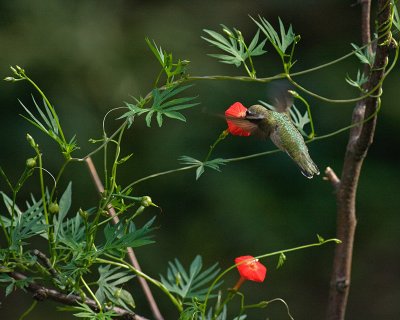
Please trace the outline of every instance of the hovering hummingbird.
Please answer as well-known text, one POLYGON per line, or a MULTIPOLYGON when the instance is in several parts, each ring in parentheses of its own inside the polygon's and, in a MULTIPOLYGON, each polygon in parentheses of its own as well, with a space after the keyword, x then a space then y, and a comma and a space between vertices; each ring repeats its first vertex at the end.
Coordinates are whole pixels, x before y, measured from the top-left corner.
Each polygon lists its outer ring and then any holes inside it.
POLYGON ((253 105, 247 109, 238 102, 230 107, 225 114, 229 129, 231 133, 244 136, 249 135, 255 135, 264 139, 271 138, 272 142, 280 149, 288 154, 300 168, 302 174, 306 177, 310 179, 315 175, 319 175, 319 169, 310 157, 308 150, 302 135, 297 129, 291 120, 289 114, 284 110, 281 112, 270 110, 260 105, 253 105), (233 112, 231 108, 237 108, 233 112), (241 110, 240 113, 236 111, 241 110))

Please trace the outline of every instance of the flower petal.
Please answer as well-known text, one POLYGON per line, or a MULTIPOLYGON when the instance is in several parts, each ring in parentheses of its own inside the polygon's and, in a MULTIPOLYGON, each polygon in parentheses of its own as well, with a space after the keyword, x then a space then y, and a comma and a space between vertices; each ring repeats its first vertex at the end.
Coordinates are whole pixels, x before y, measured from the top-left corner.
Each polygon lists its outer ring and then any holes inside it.
POLYGON ((247 280, 258 282, 263 282, 266 276, 267 268, 256 259, 252 256, 240 256, 242 257, 237 257, 235 260, 235 264, 237 264, 237 266, 240 276, 247 280))
POLYGON ((251 132, 245 130, 236 125, 234 121, 229 119, 240 118, 238 119, 243 119, 246 115, 247 108, 243 106, 240 102, 236 102, 230 106, 225 112, 226 119, 228 126, 228 130, 231 134, 235 135, 244 136, 250 136, 251 132))

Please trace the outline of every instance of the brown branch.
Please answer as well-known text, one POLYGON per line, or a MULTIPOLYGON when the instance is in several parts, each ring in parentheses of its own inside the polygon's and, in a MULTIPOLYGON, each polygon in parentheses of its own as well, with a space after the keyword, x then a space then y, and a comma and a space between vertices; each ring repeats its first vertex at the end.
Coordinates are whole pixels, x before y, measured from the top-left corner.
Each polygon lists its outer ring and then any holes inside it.
POLYGON ((325 177, 322 179, 330 181, 336 193, 339 187, 341 182, 339 178, 338 178, 336 174, 333 170, 332 168, 328 167, 325 170, 325 177))
POLYGON ((37 249, 35 249, 34 248, 33 253, 41 263, 53 277, 57 277, 58 275, 57 271, 54 269, 49 258, 43 253, 37 249))
MULTIPOLYGON (((373 117, 363 124, 355 127, 351 130, 347 147, 339 186, 336 193, 337 213, 337 237, 343 243, 335 247, 333 267, 331 278, 327 316, 327 320, 344 320, 350 285, 353 248, 356 223, 356 209, 355 205, 357 188, 362 165, 368 150, 373 141, 377 118, 376 114, 379 106, 379 95, 381 87, 373 95, 363 100, 354 107, 352 123, 360 122, 369 117, 373 117)), ((364 88, 368 91, 377 86, 382 81, 388 57, 388 45, 385 41, 391 35, 387 34, 376 47, 374 64, 371 70, 365 69, 368 73, 368 80, 364 88)), ((370 25, 369 17, 370 5, 370 0, 360 0, 362 11, 362 39, 364 44, 369 43, 370 25)), ((378 29, 378 36, 382 36, 382 28, 390 16, 390 9, 389 0, 378 0, 377 17, 378 29)))
MULTIPOLYGON (((154 316, 156 320, 162 320, 164 319, 152 294, 149 286, 146 280, 141 277, 137 277, 140 284, 154 316)), ((85 159, 88 166, 89 171, 92 177, 95 184, 96 188, 101 195, 104 191, 104 187, 102 183, 92 160, 91 157, 85 159)), ((127 247, 127 251, 130 262, 137 270, 141 271, 141 268, 133 250, 131 247, 127 247)), ((113 207, 110 204, 107 209, 108 209, 108 213, 112 218, 113 223, 116 224, 120 221, 113 207)))
MULTIPOLYGON (((84 303, 90 307, 93 311, 99 311, 97 303, 93 300, 87 298, 83 300, 79 295, 71 294, 65 294, 56 290, 45 287, 36 283, 32 282, 27 285, 24 289, 32 293, 34 298, 38 301, 43 301, 48 299, 67 305, 76 306, 80 303, 84 303)), ((132 312, 119 307, 111 307, 107 310, 111 310, 118 314, 119 319, 128 320, 147 320, 147 319, 132 312)), ((16 280, 22 280, 26 279, 26 276, 18 272, 12 272, 7 274, 16 280)))

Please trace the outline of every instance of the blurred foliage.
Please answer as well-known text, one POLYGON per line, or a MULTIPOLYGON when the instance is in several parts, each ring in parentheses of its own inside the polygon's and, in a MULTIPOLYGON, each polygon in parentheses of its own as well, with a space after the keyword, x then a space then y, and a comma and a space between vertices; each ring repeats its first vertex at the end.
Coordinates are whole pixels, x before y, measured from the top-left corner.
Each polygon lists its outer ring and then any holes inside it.
MULTIPOLYGON (((264 17, 277 24, 277 17, 293 25, 302 38, 297 47, 297 62, 292 71, 298 71, 341 56, 352 49, 350 43, 360 44, 360 9, 346 1, 200 1, 84 1, 0 1, 0 73, 6 77, 10 65, 22 65, 45 91, 57 109, 67 135, 76 135, 82 154, 91 149, 88 138, 101 136, 102 118, 109 109, 121 106, 133 96, 139 96, 151 91, 159 67, 144 39, 148 37, 179 58, 191 60, 190 75, 224 74, 240 75, 241 71, 207 56, 211 48, 201 37, 203 29, 218 30, 220 23, 239 28, 247 39, 254 36, 256 27, 247 15, 264 17)), ((155 277, 175 256, 186 266, 199 253, 207 266, 216 262, 223 268, 232 264, 234 257, 246 254, 256 255, 310 241, 318 233, 327 238, 335 235, 335 202, 331 186, 320 177, 311 181, 304 179, 290 160, 282 152, 269 156, 222 166, 222 173, 210 169, 196 182, 193 173, 186 171, 144 182, 135 186, 137 194, 148 194, 163 208, 155 223, 160 226, 154 244, 136 252, 144 270, 155 277)), ((397 249, 400 201, 394 191, 399 189, 398 151, 391 149, 399 145, 400 110, 397 106, 399 82, 398 72, 394 72, 385 82, 376 136, 363 169, 358 192, 358 220, 352 284, 347 315, 349 319, 399 319, 400 280, 399 276, 400 254, 397 249)), ((202 82, 187 90, 202 103, 185 113, 188 122, 166 122, 162 128, 147 128, 143 120, 129 130, 123 146, 126 153, 134 152, 134 157, 120 170, 120 181, 125 184, 149 174, 178 167, 178 157, 184 153, 200 159, 206 155, 209 146, 226 126, 218 116, 233 102, 240 101, 246 106, 261 100, 272 102, 274 98, 267 95, 269 85, 231 82, 202 82)), ((247 297, 285 298, 295 319, 322 319, 325 313, 333 252, 325 247, 288 255, 283 268, 275 271, 276 260, 264 261, 270 269, 265 284, 248 286, 247 297)), ((17 114, 24 113, 16 98, 30 103, 32 90, 26 85, 11 85, 3 81, 0 85, 1 148, 0 164, 10 177, 16 178, 32 152, 24 139, 28 131, 45 152, 45 168, 50 171, 62 162, 55 145, 17 114)), ((300 82, 314 91, 331 97, 346 98, 358 93, 344 81, 347 74, 354 78, 360 65, 355 56, 334 67, 299 78, 300 82)), ((351 118, 352 105, 330 105, 309 98, 317 134, 323 134, 347 125, 351 118)), ((347 132, 333 138, 310 144, 310 153, 321 169, 329 166, 340 173, 347 137, 347 132)), ((68 168, 65 176, 75 180, 72 207, 89 207, 97 202, 97 194, 85 166, 75 164, 68 168)), ((228 158, 268 150, 272 143, 229 136, 215 150, 214 155, 228 158)), ((17 319, 32 303, 30 295, 18 292, 5 299, 2 294, 0 314, 3 319, 17 319)), ((279 72, 277 60, 254 56, 258 76, 279 72)), ((30 319, 54 316, 54 302, 38 304, 30 319)), ((262 318, 282 316, 282 306, 273 305, 262 312, 262 318)), ((150 317, 146 302, 135 297, 138 313, 150 317)), ((164 313, 173 312, 169 302, 154 289, 164 313)), ((109 116, 105 127, 111 132, 117 125, 109 116)), ((57 313, 57 319, 71 319, 71 314, 57 313)), ((141 289, 135 284, 125 288, 137 293, 141 289)), ((236 274, 224 280, 234 284, 236 274)))

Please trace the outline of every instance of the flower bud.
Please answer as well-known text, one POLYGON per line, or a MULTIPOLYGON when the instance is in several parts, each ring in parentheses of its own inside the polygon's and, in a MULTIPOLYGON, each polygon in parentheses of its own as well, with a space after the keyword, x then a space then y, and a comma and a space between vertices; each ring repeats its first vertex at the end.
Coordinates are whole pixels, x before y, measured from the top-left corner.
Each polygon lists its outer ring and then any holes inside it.
POLYGON ((83 211, 80 207, 79 212, 79 214, 83 220, 87 220, 88 216, 88 212, 84 210, 83 211))
POLYGON ((11 71, 15 74, 18 74, 16 69, 14 67, 10 66, 11 71))
POLYGON ((19 73, 23 73, 26 71, 24 69, 17 65, 16 64, 16 68, 19 73))
POLYGON ((29 168, 34 168, 36 165, 36 158, 28 158, 26 161, 26 167, 29 168))
POLYGON ((52 202, 51 204, 50 202, 48 209, 51 214, 57 214, 59 211, 59 206, 56 202, 52 202))
POLYGON ((27 140, 31 146, 31 147, 36 148, 37 146, 34 139, 33 138, 30 134, 27 134, 26 137, 27 140))
POLYGON ((155 205, 154 204, 152 201, 151 197, 147 196, 143 196, 141 199, 141 205, 145 207, 147 207, 151 205, 155 205))
POLYGON ((3 79, 6 81, 10 82, 14 82, 17 80, 13 77, 7 77, 3 79))
POLYGON ((228 36, 233 38, 233 34, 228 30, 229 29, 223 28, 223 32, 228 35, 228 36))
POLYGON ((299 95, 296 91, 290 90, 287 91, 295 98, 298 98, 299 96, 299 95))

